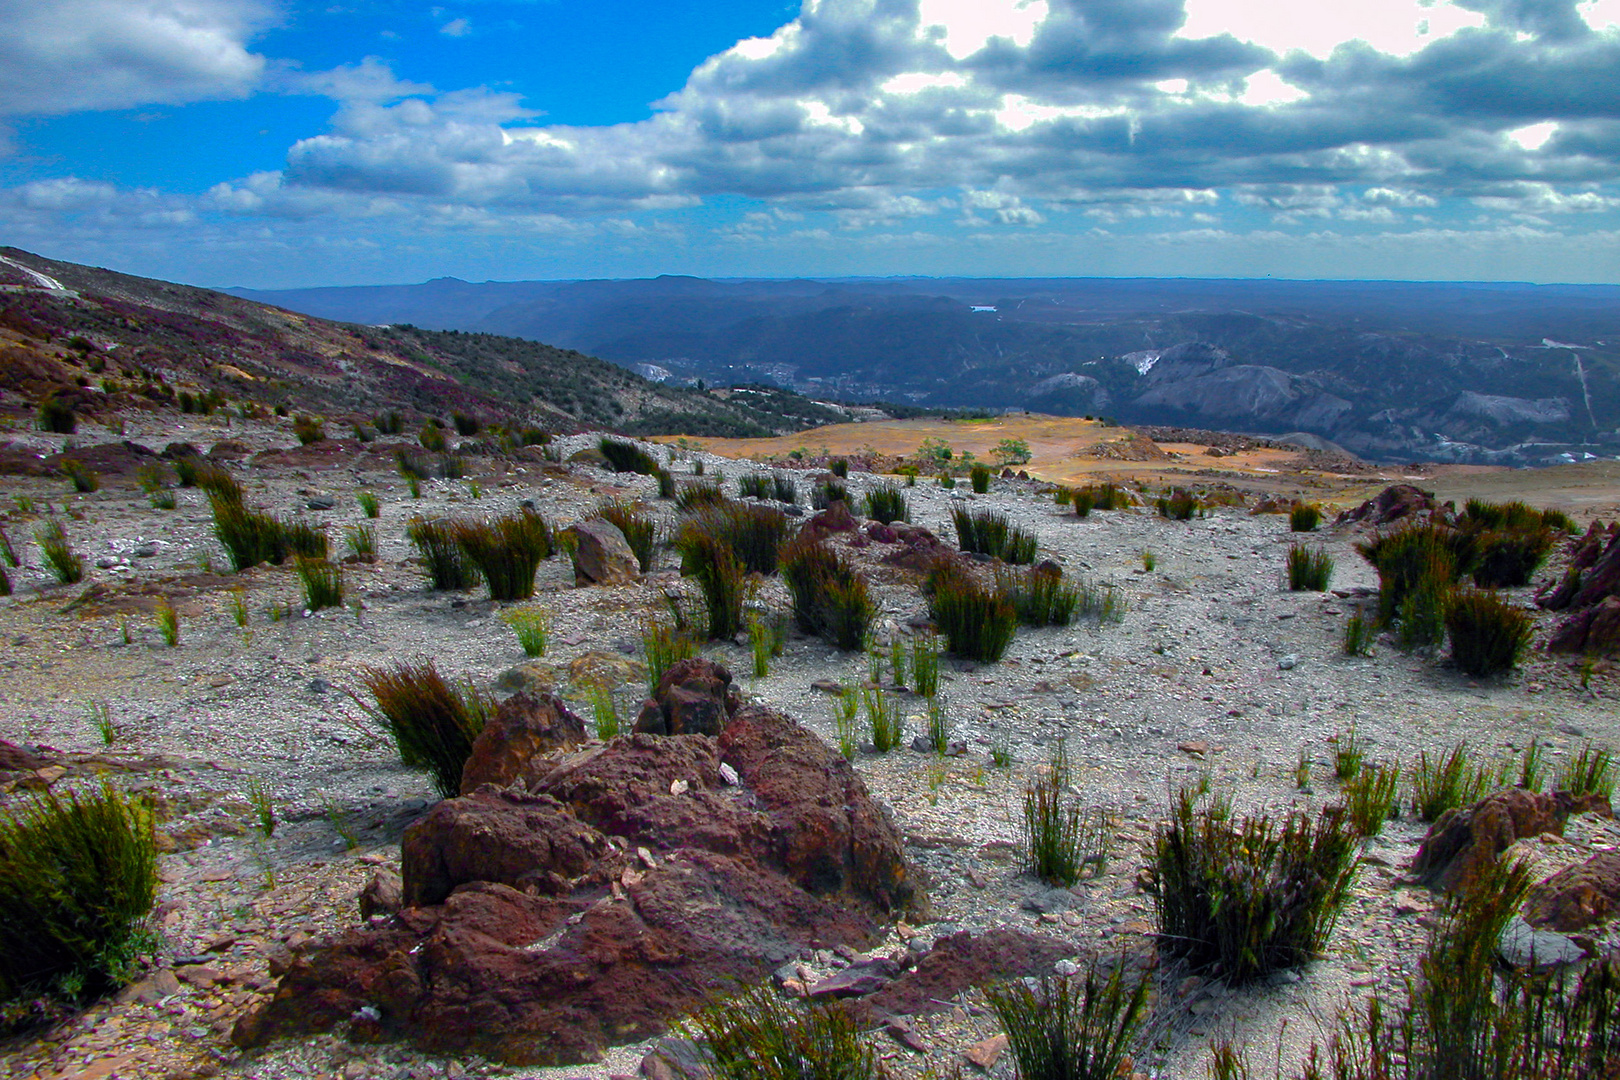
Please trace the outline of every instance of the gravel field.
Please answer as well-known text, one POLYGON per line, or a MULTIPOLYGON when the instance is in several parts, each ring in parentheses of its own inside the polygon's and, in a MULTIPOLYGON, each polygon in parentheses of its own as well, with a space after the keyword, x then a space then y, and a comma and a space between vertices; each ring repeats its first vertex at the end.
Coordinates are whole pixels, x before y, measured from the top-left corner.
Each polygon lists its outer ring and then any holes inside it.
MULTIPOLYGON (((65 753, 78 762, 64 784, 106 768, 122 787, 150 792, 165 814, 158 966, 125 994, 41 1034, 0 1045, 0 1072, 8 1076, 422 1077, 491 1074, 569 1077, 633 1073, 645 1046, 618 1049, 599 1065, 524 1071, 318 1037, 243 1055, 229 1046, 230 1024, 272 982, 267 965, 278 950, 357 922, 356 896, 377 866, 397 866, 402 829, 435 798, 424 775, 408 771, 353 697, 360 667, 422 656, 485 687, 526 657, 484 592, 430 593, 403 530, 411 514, 492 514, 531 500, 555 527, 588 517, 605 495, 644 499, 671 518, 651 479, 576 466, 470 458, 469 480, 429 480, 415 501, 382 456, 329 455, 326 464, 298 464, 296 451, 267 464, 232 463, 251 503, 326 526, 339 553, 342 527, 364 521, 354 494, 369 489, 382 500, 376 563, 345 566, 348 607, 305 615, 290 567, 230 574, 201 492, 181 489, 176 510, 155 511, 127 476, 90 495, 67 494, 64 480, 6 477, 4 526, 24 561, 0 610, 1 738, 65 753), (91 568, 83 585, 58 587, 40 567, 33 532, 48 502, 91 568), (165 648, 151 612, 161 592, 180 613, 180 643, 165 648), (248 793, 255 782, 271 793, 280 827, 261 837, 248 793), (106 701, 118 733, 104 746, 90 709, 106 701), (232 616, 238 589, 249 614, 245 629, 232 616)), ((1152 930, 1152 902, 1137 885, 1153 830, 1176 787, 1207 781, 1245 812, 1335 801, 1334 741, 1354 729, 1370 761, 1407 763, 1463 740, 1490 760, 1540 739, 1556 764, 1588 742, 1620 747, 1615 670, 1599 664, 1583 689, 1577 665, 1539 650, 1512 676, 1476 683, 1438 660, 1379 643, 1369 658, 1342 654, 1343 626, 1377 576, 1350 546, 1363 532, 1327 527, 1308 538, 1337 560, 1331 593, 1287 591, 1288 518, 1223 506, 1186 523, 1160 519, 1144 507, 1078 518, 1029 481, 997 480, 985 496, 925 481, 908 491, 913 522, 952 542, 949 508, 966 502, 1003 511, 1072 576, 1113 585, 1129 604, 1122 622, 1020 631, 1003 661, 990 666, 944 660, 940 691, 963 755, 943 759, 907 748, 926 723, 923 699, 899 691, 908 717, 903 749, 856 755, 856 769, 902 827, 910 857, 928 873, 935 923, 897 928, 883 948, 922 947, 945 931, 1010 925, 1068 939, 1076 957, 1140 947, 1152 930), (1071 890, 1051 890, 1020 869, 1020 793, 1062 737, 1081 798, 1108 814, 1112 853, 1103 871, 1071 890)), ((1136 1066, 1153 1077, 1202 1077, 1210 1036, 1235 1035, 1261 1063, 1294 1062, 1345 1001, 1401 984, 1426 934, 1433 897, 1402 878, 1425 827, 1406 814, 1368 845, 1352 900, 1321 962, 1238 991, 1166 970, 1155 999, 1156 1050, 1136 1066)), ((543 565, 535 604, 548 612, 559 691, 582 716, 590 705, 569 664, 594 652, 593 669, 619 671, 618 712, 631 721, 645 690, 638 664, 639 627, 681 583, 667 547, 650 575, 632 586, 577 588, 565 556, 543 565)), ((703 653, 728 665, 745 696, 775 706, 834 743, 834 696, 813 683, 861 684, 869 661, 794 632, 767 678, 753 679, 746 647, 711 643, 703 653)), ((879 1037, 890 1065, 907 1076, 960 1065, 964 1049, 998 1030, 975 993, 919 1026, 927 1054, 879 1037)), ((908 633, 927 613, 915 576, 877 563, 881 543, 850 552, 870 576, 882 608, 882 637, 908 633)), ((1537 853, 1554 869, 1620 842, 1613 824, 1582 817, 1537 853)), ((254 451, 287 446, 279 432, 199 426, 128 434, 157 451, 173 440, 239 439, 254 451)), ((724 472, 730 493, 744 464, 686 452, 673 468, 724 472)), ((787 591, 772 578, 756 601, 785 612, 787 591)), ((575 435, 554 444, 564 458, 595 438, 575 435)), ((804 961, 817 974, 844 963, 825 953, 804 961)), ((29 434, 41 452, 60 449, 61 438, 29 434)), ((987 1073, 1012 1076, 1005 1053, 987 1073)), ((852 493, 878 480, 852 474, 852 493)), ((1537 579, 1560 571, 1561 551, 1537 579)), ((804 496, 813 473, 795 474, 804 496)))

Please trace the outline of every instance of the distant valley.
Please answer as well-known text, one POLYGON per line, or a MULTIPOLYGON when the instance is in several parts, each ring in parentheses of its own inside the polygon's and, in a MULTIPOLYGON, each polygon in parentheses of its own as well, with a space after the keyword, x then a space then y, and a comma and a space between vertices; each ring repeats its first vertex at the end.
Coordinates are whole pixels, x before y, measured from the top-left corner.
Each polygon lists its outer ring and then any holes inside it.
POLYGON ((1312 438, 1379 461, 1425 460, 1526 465, 1620 456, 1620 287, 1434 283, 1107 279, 890 279, 745 281, 665 277, 650 280, 470 283, 446 278, 417 285, 270 291, 231 290, 236 295, 339 321, 481 331, 526 338, 591 354, 673 384, 771 383, 812 396, 854 401, 886 400, 926 407, 1007 409, 1312 438))

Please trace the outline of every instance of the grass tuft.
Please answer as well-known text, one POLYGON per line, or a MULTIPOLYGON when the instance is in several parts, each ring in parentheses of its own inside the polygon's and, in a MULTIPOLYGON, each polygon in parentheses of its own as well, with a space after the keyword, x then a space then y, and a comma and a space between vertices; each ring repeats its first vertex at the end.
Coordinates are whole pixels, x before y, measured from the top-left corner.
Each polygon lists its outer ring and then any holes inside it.
POLYGON ((1289 550, 1287 561, 1289 587, 1291 591, 1327 591, 1334 569, 1334 560, 1324 549, 1310 547, 1300 544, 1292 544, 1289 550))
POLYGON ((667 670, 677 662, 697 655, 697 637, 688 629, 660 620, 651 620, 643 629, 641 641, 642 652, 647 670, 648 695, 655 693, 659 681, 667 670))
POLYGON ((730 544, 723 538, 690 523, 677 536, 675 544, 682 557, 682 570, 698 582, 707 610, 709 639, 714 640, 730 640, 741 630, 743 606, 749 592, 745 568, 730 544))
POLYGON ((356 499, 367 519, 377 519, 380 515, 380 501, 374 493, 367 491, 363 491, 357 494, 356 499))
POLYGON ((1398 766, 1364 766, 1344 786, 1346 812, 1351 828, 1359 837, 1372 837, 1380 834, 1386 822, 1397 814, 1399 772, 1398 766))
POLYGON ((693 534, 702 533, 729 547, 745 572, 769 575, 777 572, 780 549, 789 532, 789 523, 786 513, 774 506, 724 500, 695 510, 676 532, 675 547, 684 554, 693 534))
POLYGON ((1343 636, 1342 649, 1347 656, 1366 656, 1371 655, 1376 633, 1375 626, 1359 612, 1350 616, 1346 623, 1343 636))
POLYGON ((1472 763, 1466 743, 1459 742, 1448 754, 1431 759, 1426 750, 1421 752, 1413 775, 1411 805, 1414 813, 1424 822, 1433 822, 1447 810, 1472 805, 1488 793, 1492 779, 1491 771, 1472 763))
POLYGON ((389 668, 363 667, 360 676, 361 683, 374 699, 374 704, 360 703, 367 712, 384 724, 392 736, 405 767, 428 771, 439 794, 446 799, 459 794, 462 771, 474 741, 495 709, 493 700, 480 693, 470 681, 458 686, 444 680, 430 659, 414 663, 398 663, 389 668))
POLYGON ((621 473, 627 472, 643 475, 654 475, 659 468, 658 462, 648 453, 632 442, 604 437, 598 447, 614 472, 621 473))
POLYGON ((296 559, 295 568, 302 589, 305 610, 312 612, 325 608, 342 606, 344 587, 341 567, 323 559, 314 559, 301 556, 296 559))
POLYGON ((792 600, 795 619, 802 630, 816 635, 840 649, 851 651, 862 649, 878 610, 870 595, 865 578, 840 554, 828 545, 808 535, 802 535, 782 546, 779 567, 792 600))
POLYGON ((862 694, 867 714, 872 744, 877 753, 886 753, 900 745, 903 737, 903 720, 899 701, 878 688, 867 688, 862 694))
POLYGON ((933 631, 925 630, 912 637, 910 664, 913 689, 920 697, 934 698, 938 691, 940 647, 938 637, 933 631))
POLYGON ((1613 757, 1607 748, 1597 748, 1588 742, 1576 756, 1566 761, 1557 773, 1556 790, 1566 791, 1577 797, 1582 797, 1596 794, 1612 801, 1616 784, 1613 757))
POLYGON ((179 642, 179 618, 177 612, 166 598, 160 598, 155 609, 155 620, 166 646, 172 648, 177 647, 179 642))
POLYGON ((501 617, 514 631, 526 656, 533 658, 544 656, 548 645, 548 617, 545 611, 539 608, 512 608, 503 612, 501 617))
POLYGON ((1533 621, 1528 612, 1490 591, 1468 590, 1457 595, 1446 608, 1444 619, 1449 634, 1453 661, 1466 673, 1476 678, 1487 677, 1510 669, 1516 665, 1531 641, 1533 621))
POLYGON ((1320 508, 1313 504, 1304 504, 1296 503, 1290 509, 1290 530, 1294 532, 1315 532, 1320 523, 1322 516, 1320 508))
POLYGON ((83 462, 72 458, 63 460, 61 467, 62 472, 68 477, 75 491, 79 493, 90 493, 99 490, 101 486, 100 474, 83 462))
POLYGON ((1106 977, 1094 961, 1081 982, 1071 978, 1046 979, 1036 989, 1022 981, 986 987, 985 995, 1004 1028, 1020 1080, 1113 1080, 1132 1073, 1130 1056, 1149 993, 1149 980, 1141 976, 1127 982, 1123 956, 1106 977))
POLYGON ((840 1003, 800 1005, 786 1001, 766 985, 709 1003, 682 1025, 683 1033, 700 1045, 707 1071, 717 1080, 887 1080, 889 1074, 872 1047, 861 1038, 860 1025, 840 1003))
POLYGON ((41 549, 42 556, 60 584, 72 584, 81 581, 84 575, 83 559, 73 550, 62 523, 54 517, 49 519, 36 530, 36 539, 41 549))
POLYGON ((637 505, 622 499, 611 499, 604 502, 599 509, 600 516, 620 530, 637 559, 640 571, 647 574, 652 568, 656 536, 656 526, 654 520, 637 505))
POLYGON ((482 521, 458 521, 451 524, 451 533, 468 563, 476 567, 487 585, 491 600, 506 602, 529 599, 534 595, 535 575, 541 562, 553 553, 553 542, 551 530, 541 515, 533 510, 525 508, 519 511, 482 521))
POLYGON ((902 489, 889 484, 882 484, 870 490, 865 497, 865 511, 867 517, 885 524, 889 524, 895 521, 909 522, 911 519, 909 505, 902 489))
POLYGON ((969 477, 972 490, 978 494, 984 494, 988 492, 989 485, 991 478, 991 470, 984 465, 976 464, 969 469, 969 477))
POLYGON ((1061 572, 1055 568, 1031 569, 1022 572, 998 571, 996 577, 998 589, 1012 604, 1021 623, 1030 626, 1069 626, 1080 599, 1079 589, 1065 580, 1061 572))
POLYGON ((930 601, 932 615, 948 644, 949 651, 959 656, 981 662, 994 662, 1000 659, 1013 639, 1018 621, 1017 612, 1012 602, 1002 594, 987 589, 960 570, 938 576, 930 601))

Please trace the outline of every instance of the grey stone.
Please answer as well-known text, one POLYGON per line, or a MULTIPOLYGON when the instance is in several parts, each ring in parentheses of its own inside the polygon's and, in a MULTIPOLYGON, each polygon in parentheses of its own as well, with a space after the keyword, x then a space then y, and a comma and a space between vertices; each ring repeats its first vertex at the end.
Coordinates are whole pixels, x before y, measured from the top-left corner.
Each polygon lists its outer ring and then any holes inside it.
POLYGON ((1024 909, 1039 913, 1058 912, 1068 910, 1076 904, 1077 898, 1066 889, 1053 888, 1028 896, 1023 902, 1024 909))
POLYGON ((595 584, 614 585, 634 582, 640 575, 640 567, 635 555, 621 531, 611 523, 601 518, 594 518, 572 525, 568 531, 576 539, 575 566, 579 574, 595 584))
POLYGON ((1552 931, 1532 928, 1522 917, 1515 915, 1504 928, 1498 947, 1503 958, 1512 966, 1540 970, 1577 963, 1585 957, 1585 950, 1568 936, 1552 931))
POLYGON ((1295 667, 1299 661, 1297 655, 1293 654, 1289 654, 1282 657, 1278 662, 1278 668, 1281 670, 1289 670, 1295 667))
POLYGON ((314 496, 307 499, 306 504, 307 508, 311 510, 321 511, 334 509, 335 504, 335 500, 327 496, 314 496))

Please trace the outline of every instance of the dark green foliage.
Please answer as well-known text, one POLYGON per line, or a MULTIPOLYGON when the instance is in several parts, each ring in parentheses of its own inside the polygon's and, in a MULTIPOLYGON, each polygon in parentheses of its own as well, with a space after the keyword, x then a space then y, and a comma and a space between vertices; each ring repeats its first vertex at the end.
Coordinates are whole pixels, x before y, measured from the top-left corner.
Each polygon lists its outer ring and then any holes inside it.
POLYGON ((1287 564, 1290 591, 1324 591, 1328 588, 1334 569, 1334 561, 1323 548, 1314 548, 1299 544, 1292 544, 1289 550, 1287 564))
POLYGON ((210 492, 210 503, 213 515, 215 536, 225 548, 231 559, 233 570, 240 572, 266 562, 281 564, 288 555, 286 539, 279 521, 269 514, 248 509, 241 499, 217 492, 210 492))
POLYGON ((477 417, 468 415, 457 410, 452 412, 452 422, 459 436, 470 437, 478 434, 482 428, 482 423, 477 417))
POLYGON ((73 551, 64 527, 55 517, 49 519, 36 530, 36 540, 40 547, 43 558, 60 584, 72 584, 83 580, 84 569, 82 557, 73 551))
POLYGON ((1088 509, 1111 511, 1132 506, 1133 498, 1112 481, 1097 485, 1090 485, 1077 491, 1076 507, 1078 513, 1079 497, 1082 493, 1090 498, 1088 509))
POLYGON ((778 562, 778 550, 789 533, 788 517, 777 507, 723 500, 715 504, 698 508, 678 530, 676 540, 678 548, 687 533, 696 530, 719 539, 731 548, 745 572, 767 575, 776 573, 778 562))
POLYGON ((286 554, 312 559, 323 560, 328 557, 328 542, 325 533, 318 527, 302 522, 284 520, 279 523, 286 554))
POLYGON ((299 414, 294 421, 294 433, 301 445, 308 445, 324 440, 326 436, 324 424, 320 419, 306 414, 299 414))
POLYGON ((746 573, 733 548, 723 537, 688 523, 676 537, 675 545, 682 557, 682 571, 696 579, 703 594, 708 616, 708 636, 713 640, 731 640, 742 627, 742 612, 747 590, 746 573))
POLYGON ((1067 793, 1071 778, 1065 745, 1060 737, 1048 768, 1029 783, 1022 799, 1023 823, 1022 837, 1026 870, 1053 886, 1070 887, 1078 881, 1087 862, 1100 865, 1106 858, 1106 823, 1099 815, 1089 813, 1067 793))
POLYGON ((1458 743, 1447 755, 1431 760, 1426 751, 1421 752, 1412 780, 1412 810, 1424 822, 1434 822, 1448 809, 1472 805, 1490 791, 1492 776, 1490 770, 1475 766, 1470 758, 1467 743, 1458 743))
POLYGON ((70 480, 77 493, 89 493, 97 491, 101 487, 99 474, 84 462, 70 458, 63 461, 61 467, 62 471, 70 480))
POLYGON ((1000 557, 1006 548, 1009 526, 1006 515, 992 511, 975 511, 957 506, 951 512, 961 551, 1000 557))
POLYGON ((1489 530, 1480 533, 1477 538, 1477 560, 1473 569, 1473 581, 1481 588, 1521 587, 1529 584, 1532 576, 1544 561, 1554 545, 1556 535, 1551 528, 1538 527, 1533 529, 1489 530))
POLYGON ((449 479, 459 479, 465 477, 466 467, 465 458, 459 454, 451 453, 438 455, 438 472, 441 477, 449 479))
POLYGON ((375 704, 359 703, 388 728, 405 767, 429 771, 440 797, 450 798, 460 793, 461 775, 473 743, 494 710, 494 701, 479 692, 470 680, 459 687, 444 680, 430 659, 414 663, 400 663, 388 668, 364 667, 359 677, 375 704))
POLYGON ((1001 558, 1008 563, 1015 565, 1028 565, 1034 563, 1038 550, 1036 536, 1018 526, 1009 531, 1006 545, 1001 554, 1001 558))
POLYGON ((1395 766, 1368 766, 1360 769, 1344 786, 1346 813, 1351 827, 1358 836, 1371 837, 1379 835, 1387 821, 1395 815, 1399 780, 1399 768, 1395 766))
POLYGON ((1615 778, 1612 754, 1608 749, 1595 747, 1588 742, 1576 756, 1570 759, 1559 769, 1555 786, 1558 791, 1567 791, 1578 798, 1596 794, 1612 801, 1615 785, 1615 778))
POLYGON ((1088 969, 1082 983, 1068 977, 1043 980, 1038 991, 1019 981, 985 988, 985 995, 1007 1034, 1009 1048, 1017 1064, 1018 1080, 1113 1080, 1132 1071, 1127 1064, 1149 992, 1149 979, 1140 976, 1126 981, 1126 960, 1122 956, 1105 978, 1096 961, 1088 969))
POLYGON ((777 501, 792 505, 796 505, 798 501, 798 494, 796 486, 792 478, 780 473, 774 473, 772 478, 774 497, 777 501))
POLYGON ((72 403, 64 398, 53 395, 40 402, 37 413, 37 419, 40 430, 50 433, 63 434, 71 434, 76 431, 77 417, 72 403))
POLYGON ((1513 668, 1531 641, 1533 622, 1529 612, 1503 599, 1492 591, 1469 590, 1455 596, 1446 608, 1445 623, 1449 634, 1453 661, 1466 673, 1476 678, 1490 676, 1513 668))
POLYGON ((1399 617, 1401 606, 1413 592, 1424 592, 1423 606, 1428 607, 1428 597, 1440 597, 1458 577, 1472 567, 1474 552, 1473 542, 1454 530, 1432 524, 1416 524, 1378 535, 1371 540, 1357 542, 1355 548, 1378 572, 1380 581, 1379 602, 1379 620, 1386 624, 1399 617))
POLYGON ((436 590, 460 590, 477 585, 479 578, 478 570, 467 558, 457 538, 454 523, 441 519, 431 520, 417 515, 407 524, 406 535, 425 563, 432 588, 436 590))
POLYGON ((709 1071, 718 1080, 886 1080, 889 1074, 873 1050, 860 1036, 860 1026, 841 1003, 802 1006, 788 1002, 765 985, 713 1002, 698 1011, 685 1025, 685 1033, 699 1045, 709 1071))
POLYGON ((436 453, 444 452, 448 446, 448 441, 443 428, 430 421, 423 424, 418 434, 418 441, 425 450, 436 453))
POLYGON ((646 664, 649 696, 653 695, 662 676, 673 664, 696 655, 698 643, 692 629, 660 621, 650 621, 644 629, 642 635, 642 652, 646 664))
POLYGON ((526 508, 517 512, 478 522, 460 521, 452 525, 453 535, 468 560, 483 576, 492 600, 503 602, 530 599, 534 594, 534 580, 539 564, 553 553, 552 531, 539 513, 526 508))
POLYGON ((1322 517, 1320 508, 1312 504, 1305 504, 1295 503, 1290 510, 1290 530, 1296 532, 1311 532, 1317 529, 1322 517))
POLYGON ((1 526, 0 529, 0 557, 3 557, 5 563, 15 568, 20 566, 20 560, 9 536, 1 526))
POLYGON ((637 445, 626 441, 604 437, 598 445, 613 471, 620 473, 633 473, 643 475, 653 475, 660 467, 656 459, 637 445))
POLYGON ((739 476, 738 481, 740 497, 748 498, 767 499, 772 498, 772 489, 771 476, 767 474, 751 473, 739 476))
POLYGON ((345 527, 344 534, 346 545, 352 555, 361 562, 370 563, 376 560, 376 533, 374 527, 366 524, 357 524, 345 527))
POLYGON ((1480 530, 1535 531, 1544 526, 1543 514, 1521 501, 1512 501, 1504 503, 1490 503, 1477 498, 1471 498, 1466 501, 1460 525, 1464 528, 1480 530))
POLYGON ((397 470, 402 477, 419 481, 431 477, 431 468, 427 460, 421 455, 406 448, 400 448, 395 450, 395 460, 397 470))
POLYGON ((976 493, 981 494, 987 493, 991 477, 991 471, 987 466, 975 464, 971 467, 969 473, 972 490, 976 493))
POLYGON ((98 792, 46 793, 12 804, 0 818, 0 1031, 10 1019, 27 1020, 23 997, 46 994, 82 1001, 110 990, 133 976, 140 953, 153 942, 145 924, 155 898, 157 883, 156 846, 151 811, 106 785, 98 792))
POLYGON ((1174 520, 1191 520, 1199 508, 1199 500, 1185 489, 1175 488, 1169 496, 1162 496, 1157 499, 1155 505, 1158 516, 1174 520))
POLYGON ((932 614, 951 652, 959 656, 981 662, 994 662, 1000 659, 1016 633, 1018 617, 1011 601, 1001 594, 987 589, 965 573, 943 575, 937 580, 930 601, 932 614))
POLYGON ((546 445, 550 443, 552 438, 551 434, 537 427, 529 426, 521 429, 519 433, 519 440, 523 446, 546 445))
POLYGON ((1343 640, 1343 650, 1346 655, 1353 656, 1370 655, 1372 644, 1375 638, 1376 630, 1373 624, 1358 612, 1350 616, 1346 623, 1343 640))
POLYGON ((313 612, 329 607, 338 607, 342 605, 344 588, 341 568, 326 560, 301 556, 296 559, 295 566, 303 593, 305 609, 313 612))
POLYGON ((678 509, 684 511, 692 511, 700 507, 720 505, 727 501, 719 481, 715 481, 695 482, 681 486, 675 493, 675 502, 678 509))
POLYGON ((192 454, 188 454, 175 458, 174 465, 178 485, 183 488, 195 487, 203 470, 209 467, 209 463, 199 456, 192 454))
POLYGON ((390 411, 384 414, 379 414, 375 419, 374 424, 379 434, 396 436, 402 434, 404 429, 404 423, 403 419, 398 411, 390 411))
POLYGON ((877 614, 877 607, 870 597, 864 577, 832 548, 810 536, 802 534, 783 546, 780 552, 780 570, 793 601, 794 615, 801 629, 819 636, 838 648, 850 651, 862 649, 870 626, 877 614))
POLYGON ((1090 488, 1082 488, 1070 492, 1070 500, 1076 515, 1081 518, 1088 518, 1095 504, 1095 494, 1090 488))
POLYGON ((672 499, 676 498, 676 486, 675 479, 672 473, 666 469, 660 468, 653 474, 657 482, 659 498, 672 499))
POLYGON ((0 596, 11 596, 13 591, 9 576, 3 567, 0 567, 0 596))
POLYGON ((842 501, 848 503, 848 493, 846 485, 837 480, 827 479, 818 482, 813 489, 812 496, 812 508, 819 511, 826 509, 834 502, 842 501))
POLYGON ((656 523, 637 505, 622 499, 612 499, 603 503, 599 511, 601 517, 619 529, 636 556, 640 571, 646 574, 652 566, 656 533, 656 523))
POLYGON ((836 459, 831 462, 829 466, 829 470, 835 476, 841 478, 847 478, 848 474, 848 462, 844 459, 836 459))
POLYGON ((380 502, 374 493, 367 491, 363 491, 357 494, 356 499, 366 517, 370 519, 374 519, 380 517, 380 502))
POLYGON ((1080 598, 1078 588, 1064 580, 1062 573, 1054 568, 1030 569, 1022 572, 998 571, 996 577, 998 590, 1011 601, 1021 623, 1031 626, 1069 625, 1080 598))
POLYGON ((884 483, 866 494, 866 516, 888 525, 895 521, 909 522, 911 520, 909 507, 902 489, 884 483))
POLYGON ((1225 802, 1197 806, 1192 792, 1182 789, 1171 808, 1171 820, 1157 831, 1147 887, 1155 902, 1161 949, 1199 969, 1218 964, 1221 977, 1234 983, 1247 982, 1279 969, 1301 965, 1321 951, 1347 898, 1356 863, 1357 837, 1342 807, 1327 807, 1315 818, 1302 811, 1290 812, 1280 825, 1267 815, 1234 820, 1225 802))
POLYGON ((1542 523, 1544 526, 1567 534, 1574 533, 1579 531, 1573 520, 1563 511, 1556 509, 1548 509, 1541 512, 1542 523))

